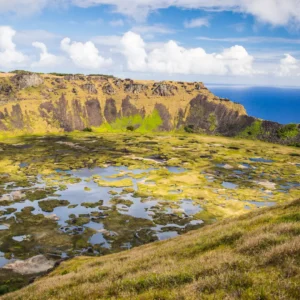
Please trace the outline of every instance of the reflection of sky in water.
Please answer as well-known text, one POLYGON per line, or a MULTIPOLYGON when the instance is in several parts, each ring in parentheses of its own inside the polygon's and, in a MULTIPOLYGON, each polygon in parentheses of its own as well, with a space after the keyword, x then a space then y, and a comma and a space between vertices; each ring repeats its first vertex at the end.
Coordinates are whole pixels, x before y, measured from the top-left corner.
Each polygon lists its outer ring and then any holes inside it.
POLYGON ((172 238, 178 236, 178 232, 176 231, 168 231, 164 232, 159 232, 158 231, 157 236, 159 240, 164 240, 172 238))
POLYGON ((275 161, 267 159, 261 158, 250 158, 250 161, 255 162, 270 163, 274 162, 275 161))
POLYGON ((222 184, 222 186, 226 188, 227 189, 235 189, 239 186, 238 185, 230 182, 225 182, 225 180, 222 184))
MULTIPOLYGON (((257 201, 244 201, 250 204, 252 204, 259 208, 260 207, 268 207, 275 206, 276 204, 276 202, 262 201, 263 202, 257 201)), ((250 206, 246 205, 245 207, 246 209, 250 209, 250 206)))
MULTIPOLYGON (((170 214, 174 213, 173 209, 167 205, 168 203, 161 200, 136 198, 129 193, 121 195, 123 188, 104 187, 100 186, 92 180, 92 176, 96 175, 101 177, 101 179, 112 182, 125 178, 131 179, 133 183, 133 187, 137 189, 137 182, 145 182, 145 177, 135 179, 129 175, 145 173, 145 176, 155 168, 130 170, 125 166, 117 167, 110 166, 106 168, 98 168, 90 169, 86 168, 77 170, 63 170, 57 169, 57 174, 62 176, 62 180, 65 178, 80 178, 82 181, 75 183, 66 183, 67 189, 62 191, 57 190, 54 196, 50 196, 45 199, 67 200, 71 203, 67 206, 62 206, 54 208, 53 212, 44 212, 39 206, 39 200, 34 201, 26 200, 22 202, 13 203, 3 209, 10 207, 16 209, 16 212, 3 216, 2 220, 15 217, 15 213, 21 212, 24 207, 33 207, 32 214, 36 215, 41 214, 48 216, 55 214, 59 219, 57 222, 63 231, 68 228, 67 232, 76 228, 76 226, 71 226, 66 223, 69 219, 69 215, 73 214, 77 216, 94 212, 106 212, 100 209, 98 204, 95 208, 87 208, 81 205, 83 202, 92 203, 103 201, 103 206, 112 209, 113 205, 110 201, 114 196, 109 193, 111 191, 117 192, 121 199, 125 200, 129 200, 133 203, 127 206, 122 203, 116 205, 115 207, 120 214, 152 221, 156 212, 163 212, 166 214, 170 214), (71 209, 71 205, 77 206, 71 209), (91 190, 85 191, 86 187, 91 190)), ((81 227, 91 229, 96 232, 90 237, 89 242, 94 245, 100 245, 105 248, 111 248, 109 237, 116 233, 106 231, 103 224, 98 219, 99 223, 91 221, 81 227)), ((190 220, 186 225, 182 226, 175 224, 166 225, 174 230, 163 229, 167 226, 152 223, 156 226, 148 228, 156 232, 157 238, 162 240, 179 235, 176 229, 180 230, 184 228, 188 225, 197 225, 201 224, 202 220, 190 220)), ((185 199, 176 203, 178 206, 176 210, 183 213, 187 216, 192 216, 202 210, 199 204, 195 204, 189 199, 185 199)), ((39 174, 37 181, 39 183, 34 183, 32 187, 23 189, 31 189, 38 188, 43 189, 46 185, 39 174)), ((181 173, 187 171, 182 167, 166 167, 171 173, 181 173)), ((29 236, 13 236, 14 241, 21 242, 29 236)), ((122 248, 127 249, 132 247, 129 241, 122 244, 122 248)), ((7 260, 2 256, 0 263, 6 264, 7 260)), ((0 231, 8 228, 4 225, 0 225, 0 231)), ((15 187, 11 190, 17 190, 22 188, 15 187)), ((108 221, 114 222, 114 218, 108 221)), ((144 229, 143 225, 138 229, 144 229)), ((155 181, 150 183, 155 185, 155 181)), ((50 174, 49 178, 54 177, 50 174)))
POLYGON ((2 252, 0 252, 0 267, 5 266, 3 265, 9 264, 7 263, 14 261, 11 259, 7 259, 4 257, 4 253, 2 252))

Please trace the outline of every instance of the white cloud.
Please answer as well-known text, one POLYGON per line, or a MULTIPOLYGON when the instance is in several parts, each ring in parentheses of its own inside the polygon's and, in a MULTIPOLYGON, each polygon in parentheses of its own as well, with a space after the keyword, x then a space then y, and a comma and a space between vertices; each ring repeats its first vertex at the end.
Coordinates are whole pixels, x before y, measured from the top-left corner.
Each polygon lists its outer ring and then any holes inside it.
POLYGON ((131 71, 142 71, 147 69, 147 54, 145 48, 145 44, 141 36, 130 31, 129 31, 122 37, 121 42, 122 52, 126 58, 128 67, 131 71))
POLYGON ((38 12, 45 8, 50 2, 49 0, 0 0, 0 13, 14 13, 22 15, 37 13, 38 12))
POLYGON ((48 6, 56 6, 60 8, 67 5, 73 5, 81 7, 88 7, 102 5, 112 5, 117 13, 133 17, 136 19, 144 19, 152 12, 156 10, 168 8, 173 6, 184 9, 201 9, 218 11, 227 10, 243 13, 250 14, 260 21, 275 25, 280 25, 284 26, 289 24, 300 23, 300 0, 162 0, 100 0, 8 0, 0 0, 0 13, 10 13, 25 14, 36 13, 48 6))
POLYGON ((52 54, 48 52, 47 48, 45 44, 40 42, 36 42, 32 43, 32 46, 40 50, 40 60, 36 62, 33 62, 31 65, 32 69, 33 68, 54 67, 61 63, 63 59, 62 58, 52 54))
POLYGON ((115 27, 120 27, 124 26, 124 21, 121 19, 117 19, 119 20, 113 20, 109 22, 110 26, 115 27))
POLYGON ((61 49, 67 53, 70 57, 74 64, 79 67, 85 69, 93 69, 106 68, 112 64, 112 60, 103 58, 99 53, 98 49, 95 46, 93 42, 89 41, 85 43, 77 42, 71 42, 70 38, 66 38, 61 41, 61 49))
POLYGON ((0 66, 6 68, 11 68, 16 67, 19 65, 21 65, 26 62, 27 58, 22 52, 16 50, 16 46, 13 41, 13 39, 16 33, 17 32, 10 27, 8 26, 0 26, 0 66))
POLYGON ((126 0, 73 0, 73 4, 83 7, 87 7, 105 4, 114 6, 116 12, 131 16, 137 19, 145 19, 149 13, 159 9, 167 8, 172 6, 180 8, 189 9, 225 10, 229 10, 253 15, 255 17, 260 21, 269 23, 273 25, 286 25, 291 22, 300 23, 300 0, 219 0, 142 0, 126 0))
POLYGON ((141 36, 130 31, 125 34, 121 40, 122 54, 126 57, 128 69, 132 71, 169 73, 170 74, 191 74, 238 75, 251 75, 257 72, 251 67, 254 59, 242 46, 236 46, 226 49, 220 53, 207 53, 203 48, 194 48, 188 49, 180 46, 174 41, 170 41, 157 48, 147 52, 146 45, 141 36))
POLYGON ((261 36, 248 36, 240 38, 236 37, 214 38, 202 36, 196 38, 199 40, 210 41, 220 42, 237 43, 275 43, 296 44, 300 44, 300 39, 284 38, 279 37, 261 36))
POLYGON ((300 76, 300 61, 295 58, 289 54, 285 54, 285 58, 284 58, 280 60, 280 64, 278 72, 276 73, 277 75, 285 77, 286 76, 300 76))
POLYGON ((187 28, 205 27, 209 27, 210 24, 208 18, 199 18, 195 19, 192 19, 188 21, 184 22, 184 27, 187 28))

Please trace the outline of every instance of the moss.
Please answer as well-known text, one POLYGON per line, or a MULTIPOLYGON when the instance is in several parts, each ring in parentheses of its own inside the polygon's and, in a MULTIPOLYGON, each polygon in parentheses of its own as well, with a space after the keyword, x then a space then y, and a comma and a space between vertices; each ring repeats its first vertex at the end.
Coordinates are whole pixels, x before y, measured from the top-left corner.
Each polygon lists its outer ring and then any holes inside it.
POLYGON ((99 186, 108 187, 129 187, 133 185, 132 180, 127 178, 119 180, 113 181, 108 181, 102 180, 98 178, 94 178, 95 184, 96 182, 99 186))
POLYGON ((81 203, 81 206, 88 208, 95 208, 95 207, 103 205, 103 200, 99 200, 98 202, 91 202, 93 203, 85 202, 81 203))
POLYGON ((133 203, 133 201, 120 198, 121 197, 115 197, 111 199, 110 202, 110 203, 114 205, 121 204, 128 206, 128 207, 132 205, 133 203))
POLYGON ((53 212, 53 210, 57 207, 62 206, 66 206, 70 204, 70 202, 66 200, 59 200, 53 199, 49 200, 45 200, 39 201, 39 206, 43 211, 48 212, 53 212))
POLYGON ((40 189, 31 191, 27 191, 26 194, 26 198, 29 200, 33 201, 47 198, 49 195, 53 194, 54 190, 53 188, 47 188, 45 189, 40 189))
POLYGON ((81 226, 90 222, 90 218, 88 217, 83 216, 79 217, 73 216, 72 217, 69 221, 68 219, 67 222, 70 226, 71 225, 81 226))

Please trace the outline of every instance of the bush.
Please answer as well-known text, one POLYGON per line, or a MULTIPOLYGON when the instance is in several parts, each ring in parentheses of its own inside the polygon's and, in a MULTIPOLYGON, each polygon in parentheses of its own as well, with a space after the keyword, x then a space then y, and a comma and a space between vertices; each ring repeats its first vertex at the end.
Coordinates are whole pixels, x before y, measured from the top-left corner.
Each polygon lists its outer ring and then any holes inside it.
POLYGON ((134 131, 134 126, 130 125, 129 127, 128 125, 126 129, 129 131, 134 131))
POLYGON ((85 132, 92 132, 93 131, 92 128, 88 127, 87 127, 82 130, 85 132))
POLYGON ((184 127, 184 130, 188 133, 194 133, 194 125, 188 125, 184 127))
POLYGON ((254 139, 258 137, 259 135, 263 133, 262 128, 262 121, 260 120, 255 120, 251 125, 247 127, 239 134, 238 135, 239 137, 246 138, 254 139))
POLYGON ((292 138, 296 137, 299 133, 298 125, 296 124, 288 124, 279 129, 277 132, 279 138, 284 139, 292 138))

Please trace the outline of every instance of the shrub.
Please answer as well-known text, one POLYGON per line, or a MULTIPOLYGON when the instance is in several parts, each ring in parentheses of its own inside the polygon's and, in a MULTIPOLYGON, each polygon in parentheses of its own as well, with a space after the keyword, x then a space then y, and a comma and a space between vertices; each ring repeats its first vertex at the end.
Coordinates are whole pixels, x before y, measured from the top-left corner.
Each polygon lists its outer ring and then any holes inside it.
POLYGON ((134 131, 135 127, 134 129, 134 126, 130 125, 129 127, 128 125, 126 129, 129 131, 134 131))
POLYGON ((208 118, 208 121, 210 125, 209 130, 213 132, 214 131, 216 130, 217 126, 217 119, 215 115, 213 114, 215 113, 211 113, 208 118))
POLYGON ((194 125, 188 125, 184 127, 184 130, 188 133, 194 133, 194 125))
POLYGON ((88 127, 87 127, 82 130, 85 132, 92 132, 93 131, 92 128, 88 127))
POLYGON ((241 137, 253 139, 258 138, 256 137, 262 133, 262 129, 261 124, 262 126, 262 121, 260 120, 255 120, 252 124, 244 129, 238 136, 241 137))
POLYGON ((279 129, 277 132, 279 138, 284 139, 292 138, 296 137, 299 133, 298 125, 296 124, 288 124, 279 129))

